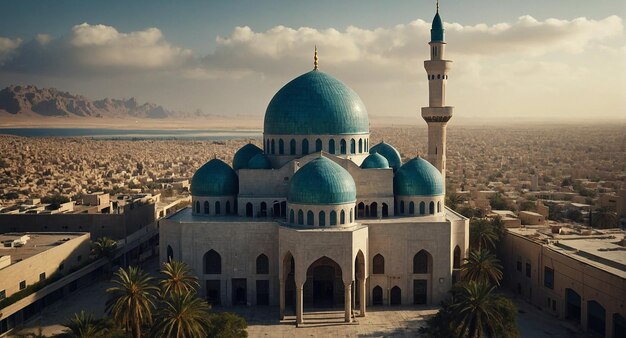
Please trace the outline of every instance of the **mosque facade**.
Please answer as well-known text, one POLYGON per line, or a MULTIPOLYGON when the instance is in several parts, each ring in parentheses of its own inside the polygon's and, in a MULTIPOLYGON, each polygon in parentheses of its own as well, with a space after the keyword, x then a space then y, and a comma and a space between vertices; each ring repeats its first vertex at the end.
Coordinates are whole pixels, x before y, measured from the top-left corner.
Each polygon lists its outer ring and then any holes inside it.
POLYGON ((212 159, 197 170, 191 181, 192 206, 160 221, 160 256, 162 261, 173 259, 184 261, 198 274, 201 285, 200 294, 214 305, 279 306, 281 318, 294 315, 298 325, 306 321, 306 309, 342 307, 345 312, 345 321, 350 322, 356 316, 365 316, 367 306, 420 305, 435 305, 443 300, 459 273, 460 265, 468 249, 468 220, 445 206, 446 125, 454 110, 445 103, 446 85, 451 62, 444 59, 445 46, 443 25, 438 10, 431 28, 430 59, 425 62, 429 86, 429 106, 422 108, 422 116, 428 125, 428 152, 425 158, 419 157, 403 161, 398 151, 388 143, 370 144, 368 114, 359 96, 344 83, 318 69, 317 50, 313 70, 294 79, 278 91, 268 105, 265 116, 262 149, 250 143, 237 151, 230 165, 219 159, 212 159))

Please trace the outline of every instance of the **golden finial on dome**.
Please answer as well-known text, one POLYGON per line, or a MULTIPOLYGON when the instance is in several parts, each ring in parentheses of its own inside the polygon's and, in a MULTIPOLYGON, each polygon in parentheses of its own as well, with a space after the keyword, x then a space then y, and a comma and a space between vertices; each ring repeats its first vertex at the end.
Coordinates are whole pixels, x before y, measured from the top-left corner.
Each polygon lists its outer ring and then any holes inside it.
POLYGON ((314 70, 318 70, 318 53, 316 45, 315 45, 314 62, 314 70))

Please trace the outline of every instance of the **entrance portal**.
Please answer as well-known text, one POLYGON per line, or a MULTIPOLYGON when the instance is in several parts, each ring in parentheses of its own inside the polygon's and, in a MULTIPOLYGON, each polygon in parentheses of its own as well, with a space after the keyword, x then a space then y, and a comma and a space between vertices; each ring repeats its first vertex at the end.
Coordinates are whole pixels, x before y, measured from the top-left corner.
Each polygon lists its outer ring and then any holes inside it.
POLYGON ((427 280, 414 280, 413 286, 414 298, 414 304, 421 305, 423 304, 427 304, 427 280))
POLYGON ((246 279, 234 278, 232 281, 232 305, 247 305, 247 286, 246 279))
POLYGON ((342 278, 341 269, 338 264, 331 259, 326 257, 322 257, 313 263, 307 270, 307 279, 304 285, 303 295, 305 305, 320 308, 325 308, 339 306, 343 306, 344 300, 344 288, 342 278))

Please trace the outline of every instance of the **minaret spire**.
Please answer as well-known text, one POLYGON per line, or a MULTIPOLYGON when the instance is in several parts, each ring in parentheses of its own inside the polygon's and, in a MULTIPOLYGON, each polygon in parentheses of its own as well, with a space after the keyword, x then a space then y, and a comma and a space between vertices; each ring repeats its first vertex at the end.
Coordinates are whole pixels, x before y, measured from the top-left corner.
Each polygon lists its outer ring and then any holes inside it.
POLYGON ((314 70, 318 70, 318 51, 316 46, 315 44, 314 61, 314 70))
POLYGON ((439 1, 437 0, 436 3, 436 11, 438 14, 439 8, 439 1))

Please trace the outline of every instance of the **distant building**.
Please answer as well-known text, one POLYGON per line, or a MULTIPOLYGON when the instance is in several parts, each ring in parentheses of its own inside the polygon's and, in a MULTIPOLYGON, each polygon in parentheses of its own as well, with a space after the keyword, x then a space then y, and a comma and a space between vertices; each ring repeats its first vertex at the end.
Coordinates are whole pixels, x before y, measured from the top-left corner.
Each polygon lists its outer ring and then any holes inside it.
POLYGON ((539 225, 545 223, 545 217, 542 215, 536 212, 528 211, 520 211, 519 213, 519 217, 521 220, 521 224, 524 225, 539 225))
POLYGON ((507 229, 502 244, 503 263, 505 275, 504 284, 516 293, 554 317, 568 320, 585 330, 593 332, 605 337, 626 337, 626 251, 625 232, 620 230, 599 230, 585 227, 557 224, 507 229))

